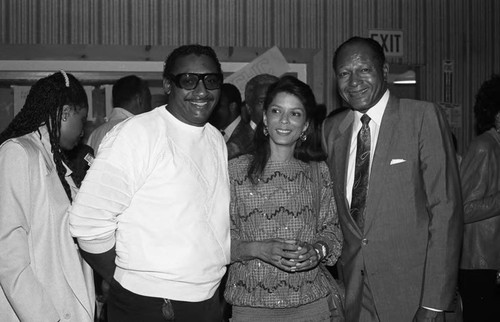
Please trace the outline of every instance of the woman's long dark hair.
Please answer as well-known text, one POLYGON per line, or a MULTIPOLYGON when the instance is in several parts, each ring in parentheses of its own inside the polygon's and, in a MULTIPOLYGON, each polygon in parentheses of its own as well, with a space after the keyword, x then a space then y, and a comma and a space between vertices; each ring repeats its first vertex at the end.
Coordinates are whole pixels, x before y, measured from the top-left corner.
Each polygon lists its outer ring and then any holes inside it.
POLYGON ((68 105, 78 110, 82 108, 88 108, 88 104, 87 97, 82 85, 73 75, 62 72, 58 72, 37 81, 31 88, 23 107, 7 127, 0 135, 0 145, 9 139, 19 137, 38 130, 40 126, 46 125, 48 130, 53 156, 59 178, 70 201, 72 201, 70 188, 65 178, 66 170, 63 164, 65 157, 59 144, 60 138, 61 117, 64 105, 68 105))
MULTIPOLYGON (((319 118, 315 117, 316 109, 316 101, 313 92, 309 86, 295 77, 287 75, 282 77, 275 83, 269 86, 264 103, 263 109, 265 114, 273 99, 280 93, 288 93, 298 98, 302 103, 306 112, 306 119, 309 125, 305 132, 307 136, 306 141, 298 140, 294 150, 294 157, 304 162, 315 161, 321 161, 326 159, 326 155, 323 151, 321 146, 320 129, 321 124, 317 121, 319 118)), ((248 175, 252 183, 256 183, 261 176, 266 166, 271 154, 270 145, 268 136, 264 135, 264 125, 262 120, 258 125, 256 129, 253 141, 255 148, 248 170, 248 175)))

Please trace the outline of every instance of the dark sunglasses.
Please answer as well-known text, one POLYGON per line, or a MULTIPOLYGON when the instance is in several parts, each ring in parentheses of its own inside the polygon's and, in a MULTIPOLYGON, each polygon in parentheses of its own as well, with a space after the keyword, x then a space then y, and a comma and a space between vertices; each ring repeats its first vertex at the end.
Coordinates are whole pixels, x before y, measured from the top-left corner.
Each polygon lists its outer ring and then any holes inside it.
POLYGON ((223 82, 223 75, 219 73, 207 73, 203 74, 193 73, 184 73, 176 75, 170 75, 170 77, 174 82, 177 87, 187 90, 192 90, 196 88, 200 80, 202 80, 204 85, 207 90, 211 90, 220 89, 223 82))

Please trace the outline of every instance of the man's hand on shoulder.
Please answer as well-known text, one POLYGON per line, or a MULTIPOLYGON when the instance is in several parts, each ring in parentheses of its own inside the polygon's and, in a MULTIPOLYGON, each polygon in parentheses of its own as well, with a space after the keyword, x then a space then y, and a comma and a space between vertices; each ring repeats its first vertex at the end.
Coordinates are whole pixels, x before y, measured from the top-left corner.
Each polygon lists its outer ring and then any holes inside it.
POLYGON ((417 311, 413 319, 413 322, 443 322, 445 321, 444 316, 444 312, 433 311, 422 307, 420 307, 417 311))

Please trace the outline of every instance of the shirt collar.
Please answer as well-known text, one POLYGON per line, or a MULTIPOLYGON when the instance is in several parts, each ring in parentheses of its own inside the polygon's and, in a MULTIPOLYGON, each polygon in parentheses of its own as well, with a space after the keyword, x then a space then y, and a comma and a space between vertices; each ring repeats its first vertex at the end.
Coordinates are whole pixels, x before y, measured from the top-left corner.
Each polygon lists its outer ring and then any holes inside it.
POLYGON ((116 108, 113 108, 110 114, 107 118, 108 121, 115 120, 119 120, 126 119, 134 115, 127 110, 119 107, 114 107, 116 108))
MULTIPOLYGON (((388 89, 386 91, 378 102, 365 113, 370 117, 370 122, 372 121, 378 126, 382 125, 381 124, 382 118, 386 108, 389 99, 390 93, 388 89)), ((360 119, 363 114, 364 113, 358 112, 360 111, 355 111, 355 117, 358 123, 361 122, 360 119)))
POLYGON ((250 124, 251 128, 255 131, 255 130, 257 126, 257 124, 251 120, 250 119, 250 124))

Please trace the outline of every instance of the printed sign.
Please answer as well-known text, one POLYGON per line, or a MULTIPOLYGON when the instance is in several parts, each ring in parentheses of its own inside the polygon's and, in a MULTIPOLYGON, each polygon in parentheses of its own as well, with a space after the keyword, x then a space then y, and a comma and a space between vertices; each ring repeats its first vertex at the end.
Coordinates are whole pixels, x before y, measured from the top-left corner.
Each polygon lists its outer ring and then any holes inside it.
POLYGON ((377 41, 383 48, 386 56, 392 56, 399 57, 403 56, 403 32, 398 30, 369 30, 369 37, 377 41))
POLYGON ((259 56, 239 70, 228 76, 223 82, 234 84, 239 90, 244 98, 244 91, 246 83, 252 78, 257 75, 267 73, 278 77, 290 70, 289 65, 285 58, 278 48, 275 46, 259 56))
POLYGON ((14 118, 22 108, 23 107, 26 100, 28 94, 31 88, 31 86, 21 86, 13 85, 10 87, 12 87, 14 95, 14 118))

